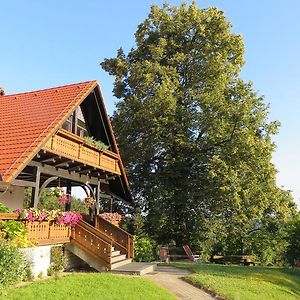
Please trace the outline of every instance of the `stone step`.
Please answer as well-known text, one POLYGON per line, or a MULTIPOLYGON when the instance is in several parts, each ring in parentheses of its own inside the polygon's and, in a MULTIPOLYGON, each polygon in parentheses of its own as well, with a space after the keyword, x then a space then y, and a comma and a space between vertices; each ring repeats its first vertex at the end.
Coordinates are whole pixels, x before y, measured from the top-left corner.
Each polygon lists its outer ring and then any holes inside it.
POLYGON ((114 257, 120 255, 120 251, 112 251, 112 257, 114 257))
POLYGON ((111 270, 115 269, 122 266, 126 265, 132 262, 132 259, 126 259, 119 261, 112 264, 111 266, 111 270))
POLYGON ((156 270, 157 266, 157 264, 155 263, 150 263, 134 262, 130 262, 132 263, 125 264, 121 266, 119 266, 111 270, 112 274, 113 273, 128 275, 143 275, 147 273, 153 272, 156 270))
POLYGON ((112 264, 116 263, 120 261, 122 261, 126 259, 126 255, 124 254, 122 255, 112 256, 111 258, 111 262, 112 264))

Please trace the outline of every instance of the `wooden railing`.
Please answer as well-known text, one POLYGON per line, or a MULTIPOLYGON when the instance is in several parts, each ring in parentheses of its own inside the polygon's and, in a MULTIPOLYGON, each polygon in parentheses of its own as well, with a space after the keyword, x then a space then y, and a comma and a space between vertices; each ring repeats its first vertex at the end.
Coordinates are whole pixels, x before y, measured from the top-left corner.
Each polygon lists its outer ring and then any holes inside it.
POLYGON ((76 224, 74 232, 72 231, 71 239, 71 243, 77 244, 83 248, 85 252, 86 251, 102 262, 107 269, 110 269, 111 265, 111 258, 112 248, 110 240, 91 225, 84 221, 80 221, 76 224))
POLYGON ((18 218, 18 213, 0 213, 0 221, 3 220, 17 220, 18 218))
POLYGON ((48 222, 48 221, 39 222, 36 221, 32 222, 24 222, 28 230, 28 239, 33 242, 37 241, 39 246, 44 245, 49 245, 65 243, 71 242, 70 241, 71 230, 70 227, 63 224, 57 224, 52 221, 48 222))
POLYGON ((113 246, 118 250, 120 250, 122 254, 126 254, 127 258, 132 258, 134 257, 134 253, 133 238, 129 233, 118 227, 114 225, 108 221, 99 216, 96 216, 95 224, 95 228, 110 239, 111 239, 112 243, 113 246))
POLYGON ((34 244, 39 246, 44 245, 50 245, 57 244, 66 243, 70 242, 71 231, 70 227, 63 224, 58 224, 52 221, 44 221, 40 222, 36 221, 32 222, 27 221, 18 219, 18 213, 0 213, 0 220, 14 220, 19 221, 24 223, 27 228, 28 232, 28 240, 34 244))
POLYGON ((82 163, 103 170, 108 171, 112 173, 120 175, 121 174, 118 162, 119 162, 119 156, 115 153, 107 150, 103 151, 98 150, 94 147, 86 145, 83 139, 65 130, 59 130, 57 134, 53 135, 51 139, 45 144, 44 149, 50 152, 82 163))

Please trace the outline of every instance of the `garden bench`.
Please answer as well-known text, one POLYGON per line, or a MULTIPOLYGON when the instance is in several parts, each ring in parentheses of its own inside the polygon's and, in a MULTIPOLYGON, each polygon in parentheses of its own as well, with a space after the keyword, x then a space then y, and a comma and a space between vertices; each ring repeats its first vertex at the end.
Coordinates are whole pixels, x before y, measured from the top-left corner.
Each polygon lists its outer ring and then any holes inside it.
POLYGON ((213 263, 222 264, 243 264, 246 266, 254 265, 257 264, 256 258, 254 256, 244 255, 228 255, 224 256, 213 256, 210 261, 213 263))

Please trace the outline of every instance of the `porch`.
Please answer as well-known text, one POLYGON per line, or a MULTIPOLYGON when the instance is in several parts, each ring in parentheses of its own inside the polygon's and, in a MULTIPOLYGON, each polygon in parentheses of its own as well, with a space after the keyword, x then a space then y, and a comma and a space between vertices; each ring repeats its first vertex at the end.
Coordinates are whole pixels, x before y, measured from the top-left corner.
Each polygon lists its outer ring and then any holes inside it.
POLYGON ((28 221, 19 219, 19 213, 0 213, 0 221, 11 220, 22 222, 25 226, 28 232, 28 241, 37 247, 47 245, 52 246, 64 244, 68 250, 72 252, 98 271, 103 271, 112 270, 118 267, 131 263, 134 253, 133 248, 133 238, 129 233, 114 225, 99 216, 95 216, 95 227, 87 222, 87 215, 73 227, 63 224, 59 224, 54 221, 28 221))

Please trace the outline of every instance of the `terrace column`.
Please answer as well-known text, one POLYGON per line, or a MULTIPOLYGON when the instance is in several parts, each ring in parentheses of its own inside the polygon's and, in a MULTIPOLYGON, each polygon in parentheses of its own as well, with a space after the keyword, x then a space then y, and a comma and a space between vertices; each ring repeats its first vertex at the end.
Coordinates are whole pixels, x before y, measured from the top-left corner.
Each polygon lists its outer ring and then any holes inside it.
POLYGON ((65 209, 66 211, 70 211, 71 209, 71 196, 72 186, 70 182, 68 182, 67 185, 66 192, 69 196, 69 198, 70 202, 65 205, 65 209))
POLYGON ((95 198, 96 202, 96 215, 100 214, 99 213, 100 207, 100 191, 101 193, 100 185, 100 181, 98 181, 98 185, 97 185, 95 193, 96 199, 95 198))
POLYGON ((35 207, 36 208, 38 204, 39 199, 39 195, 40 179, 40 175, 41 173, 40 168, 38 165, 35 169, 35 185, 32 189, 31 203, 31 207, 35 207))

